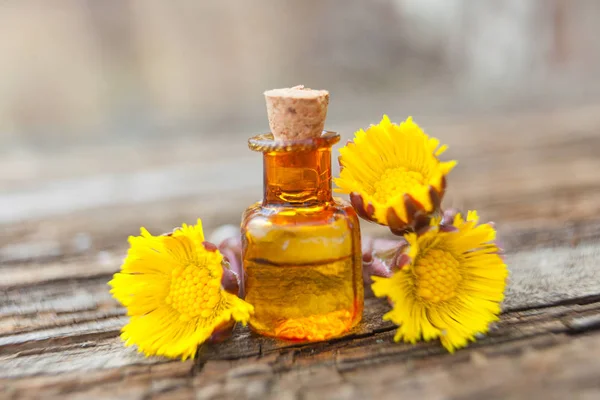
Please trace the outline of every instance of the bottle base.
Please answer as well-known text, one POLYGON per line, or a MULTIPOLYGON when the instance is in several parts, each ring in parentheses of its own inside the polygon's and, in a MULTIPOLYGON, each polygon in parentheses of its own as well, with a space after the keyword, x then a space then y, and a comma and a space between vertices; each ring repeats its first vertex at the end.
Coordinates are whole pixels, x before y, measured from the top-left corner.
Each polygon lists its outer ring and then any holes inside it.
POLYGON ((355 318, 354 314, 346 310, 341 310, 322 315, 318 315, 307 317, 283 320, 275 325, 270 329, 250 321, 250 328, 255 332, 261 335, 283 340, 292 341, 314 342, 327 340, 341 336, 351 330, 360 320, 355 318))

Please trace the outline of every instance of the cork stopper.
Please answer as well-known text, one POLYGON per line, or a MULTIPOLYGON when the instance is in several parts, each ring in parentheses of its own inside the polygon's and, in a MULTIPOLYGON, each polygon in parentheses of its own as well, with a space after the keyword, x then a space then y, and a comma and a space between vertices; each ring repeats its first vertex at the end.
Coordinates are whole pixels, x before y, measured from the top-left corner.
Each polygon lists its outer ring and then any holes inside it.
POLYGON ((314 90, 301 85, 290 88, 275 89, 264 92, 266 100, 269 123, 271 132, 276 140, 285 141, 306 139, 320 137, 323 132, 329 100, 329 92, 325 90, 314 90))

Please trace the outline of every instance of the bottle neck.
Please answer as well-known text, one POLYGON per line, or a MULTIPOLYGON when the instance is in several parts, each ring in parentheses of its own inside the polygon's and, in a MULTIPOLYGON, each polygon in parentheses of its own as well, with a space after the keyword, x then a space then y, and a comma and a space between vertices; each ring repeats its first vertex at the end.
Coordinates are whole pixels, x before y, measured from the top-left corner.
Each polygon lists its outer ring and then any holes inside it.
POLYGON ((276 205, 311 206, 323 204, 332 201, 331 178, 331 147, 327 146, 304 151, 273 151, 263 153, 264 187, 264 205, 276 205))

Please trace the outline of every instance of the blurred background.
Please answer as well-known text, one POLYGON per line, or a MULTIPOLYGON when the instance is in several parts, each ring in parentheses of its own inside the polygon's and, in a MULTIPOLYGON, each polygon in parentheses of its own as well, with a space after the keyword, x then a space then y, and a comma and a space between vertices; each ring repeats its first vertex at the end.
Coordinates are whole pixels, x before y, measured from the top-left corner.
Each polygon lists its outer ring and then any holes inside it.
MULTIPOLYGON (((527 197, 509 214, 498 205, 514 200, 509 193, 491 191, 489 182, 521 188, 529 196, 553 200, 552 181, 540 182, 539 177, 547 174, 535 163, 552 156, 565 161, 554 170, 546 170, 554 180, 566 179, 592 166, 598 146, 600 83, 600 2, 593 0, 302 0, 104 1, 82 0, 1 1, 0 7, 0 262, 125 245, 125 237, 144 225, 157 232, 202 217, 209 226, 238 222, 242 209, 261 196, 261 156, 246 149, 246 137, 268 131, 263 90, 300 84, 332 92, 327 127, 349 138, 356 129, 378 122, 384 112, 398 122, 411 114, 427 131, 452 146, 448 156, 462 160, 451 181, 450 205, 476 206, 492 218, 529 224, 553 214, 573 218, 569 210, 558 211, 554 202, 528 206, 527 197), (570 131, 586 133, 574 137, 573 164, 557 151, 542 153, 543 145, 560 145, 570 131)), ((581 185, 597 184, 599 179, 591 175, 581 185)), ((579 194, 576 201, 593 201, 579 194)))

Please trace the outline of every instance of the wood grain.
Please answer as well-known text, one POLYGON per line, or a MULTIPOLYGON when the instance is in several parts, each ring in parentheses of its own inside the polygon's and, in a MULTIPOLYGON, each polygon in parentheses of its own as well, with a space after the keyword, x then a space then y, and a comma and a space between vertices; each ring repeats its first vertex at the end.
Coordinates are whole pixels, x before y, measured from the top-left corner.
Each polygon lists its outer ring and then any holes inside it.
MULTIPOLYGON (((7 170, 16 160, 0 159, 0 281, 0 397, 10 399, 35 398, 78 398, 303 399, 412 398, 451 399, 500 398, 530 399, 595 398, 600 396, 600 283, 597 264, 600 254, 600 104, 583 107, 517 115, 506 118, 484 117, 425 127, 451 145, 448 154, 461 162, 452 175, 445 205, 478 209, 483 218, 496 220, 511 274, 502 317, 487 336, 451 356, 436 342, 409 345, 392 343, 395 327, 379 318, 389 308, 384 301, 368 297, 363 323, 347 336, 324 343, 304 344, 281 342, 259 337, 240 327, 228 342, 202 348, 196 361, 183 362, 144 357, 123 346, 117 335, 126 318, 123 309, 111 298, 106 284, 126 253, 126 236, 137 233, 141 224, 158 234, 201 216, 208 232, 223 223, 237 223, 242 209, 260 197, 260 157, 247 151, 244 143, 232 147, 223 141, 207 142, 192 140, 168 146, 161 142, 144 144, 143 151, 125 147, 86 149, 83 156, 73 153, 27 161, 47 165, 43 173, 8 178, 7 170), (120 161, 105 168, 95 159, 112 150, 120 161), (160 156, 163 147, 182 156, 167 160, 160 156), (218 173, 206 166, 218 166, 218 173)), ((387 236, 385 229, 371 224, 362 224, 364 234, 387 236)))

